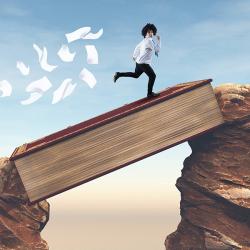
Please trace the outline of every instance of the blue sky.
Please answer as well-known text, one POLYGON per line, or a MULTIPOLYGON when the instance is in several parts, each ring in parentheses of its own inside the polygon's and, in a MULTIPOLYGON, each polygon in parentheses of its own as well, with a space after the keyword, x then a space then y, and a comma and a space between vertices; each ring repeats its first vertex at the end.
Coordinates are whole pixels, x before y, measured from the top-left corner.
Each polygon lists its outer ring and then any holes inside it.
POLYGON ((177 83, 201 79, 213 78, 213 86, 226 82, 247 82, 249 74, 249 57, 248 53, 250 37, 250 2, 246 1, 219 0, 209 1, 131 1, 120 0, 112 1, 0 1, 0 79, 9 81, 12 85, 13 91, 10 97, 0 98, 0 114, 3 119, 1 126, 1 136, 0 155, 10 155, 14 147, 84 120, 145 96, 147 85, 147 76, 143 75, 138 79, 123 78, 118 80, 118 84, 114 85, 112 81, 112 76, 115 71, 134 71, 134 63, 131 58, 135 46, 142 38, 140 31, 143 25, 148 22, 154 23, 157 27, 162 40, 162 48, 159 58, 153 58, 153 67, 157 75, 154 90, 158 91, 177 83), (102 27, 104 31, 103 36, 97 40, 80 40, 69 44, 70 50, 78 53, 73 63, 62 63, 56 54, 62 44, 67 44, 65 34, 84 26, 91 26, 92 32, 96 32, 102 27), (33 104, 26 106, 21 106, 20 101, 28 98, 29 94, 25 92, 26 86, 32 81, 37 80, 46 75, 54 85, 43 97, 33 104), (55 105, 51 104, 53 92, 65 78, 71 78, 78 84, 72 95, 55 105), (32 43, 48 47, 49 63, 60 65, 55 71, 48 73, 42 70, 38 63, 36 53, 32 47, 32 43), (94 44, 99 52, 99 65, 87 65, 84 48, 85 44, 94 44), (79 72, 84 66, 96 75, 97 85, 92 89, 78 79, 79 72), (22 76, 15 66, 17 60, 22 60, 31 67, 31 74, 26 77, 22 76))

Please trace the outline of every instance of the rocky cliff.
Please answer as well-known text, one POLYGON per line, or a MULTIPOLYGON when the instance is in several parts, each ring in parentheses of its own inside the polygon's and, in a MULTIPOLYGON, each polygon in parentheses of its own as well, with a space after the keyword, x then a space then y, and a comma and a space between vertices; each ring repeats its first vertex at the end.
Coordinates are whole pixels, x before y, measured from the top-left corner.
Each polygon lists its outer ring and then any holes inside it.
POLYGON ((24 250, 45 250, 49 249, 47 243, 41 238, 40 233, 49 219, 49 204, 47 201, 43 201, 30 206, 26 203, 27 197, 23 186, 21 180, 13 163, 9 161, 7 157, 0 158, 0 250, 7 250, 17 249, 24 250))
POLYGON ((224 84, 213 89, 226 123, 221 127, 209 133, 200 136, 193 139, 188 142, 192 150, 191 155, 185 159, 181 177, 177 181, 176 185, 181 194, 180 210, 181 216, 181 221, 176 231, 168 236, 165 241, 166 250, 193 250, 204 249, 219 250, 250 249, 250 85, 224 84))

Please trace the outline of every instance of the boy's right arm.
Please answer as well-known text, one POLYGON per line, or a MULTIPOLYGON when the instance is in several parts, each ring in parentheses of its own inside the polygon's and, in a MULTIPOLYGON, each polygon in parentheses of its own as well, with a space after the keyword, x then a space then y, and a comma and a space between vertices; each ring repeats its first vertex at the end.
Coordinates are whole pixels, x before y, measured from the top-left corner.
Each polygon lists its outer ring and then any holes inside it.
POLYGON ((140 44, 138 44, 135 49, 133 55, 133 60, 135 61, 139 54, 140 45, 139 47, 140 44))

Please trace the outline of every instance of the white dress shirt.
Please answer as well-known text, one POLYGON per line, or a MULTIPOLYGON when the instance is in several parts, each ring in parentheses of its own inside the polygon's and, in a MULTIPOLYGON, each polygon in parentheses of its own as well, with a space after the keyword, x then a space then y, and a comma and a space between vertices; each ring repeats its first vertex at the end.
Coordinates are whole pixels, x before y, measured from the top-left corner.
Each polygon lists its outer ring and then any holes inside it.
POLYGON ((133 56, 134 60, 139 64, 145 63, 146 64, 151 64, 151 59, 153 54, 153 50, 154 50, 157 57, 161 47, 161 41, 157 39, 156 38, 156 42, 154 41, 152 37, 145 37, 136 47, 134 51, 133 56))

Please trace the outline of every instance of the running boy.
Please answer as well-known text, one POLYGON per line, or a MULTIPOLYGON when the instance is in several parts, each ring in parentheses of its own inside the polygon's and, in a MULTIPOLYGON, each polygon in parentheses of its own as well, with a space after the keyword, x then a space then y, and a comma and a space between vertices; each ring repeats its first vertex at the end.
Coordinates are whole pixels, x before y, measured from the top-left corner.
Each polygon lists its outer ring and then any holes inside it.
POLYGON ((135 72, 116 72, 113 78, 114 82, 116 82, 119 77, 129 77, 138 78, 143 72, 146 73, 149 78, 148 83, 147 97, 152 97, 160 95, 158 94, 153 92, 153 86, 155 81, 156 75, 154 71, 150 65, 151 63, 151 59, 154 51, 157 57, 160 50, 161 45, 160 36, 158 35, 156 36, 158 40, 154 41, 152 36, 157 34, 157 29, 154 24, 147 23, 142 29, 141 33, 144 38, 136 47, 133 54, 133 59, 136 63, 135 72))

